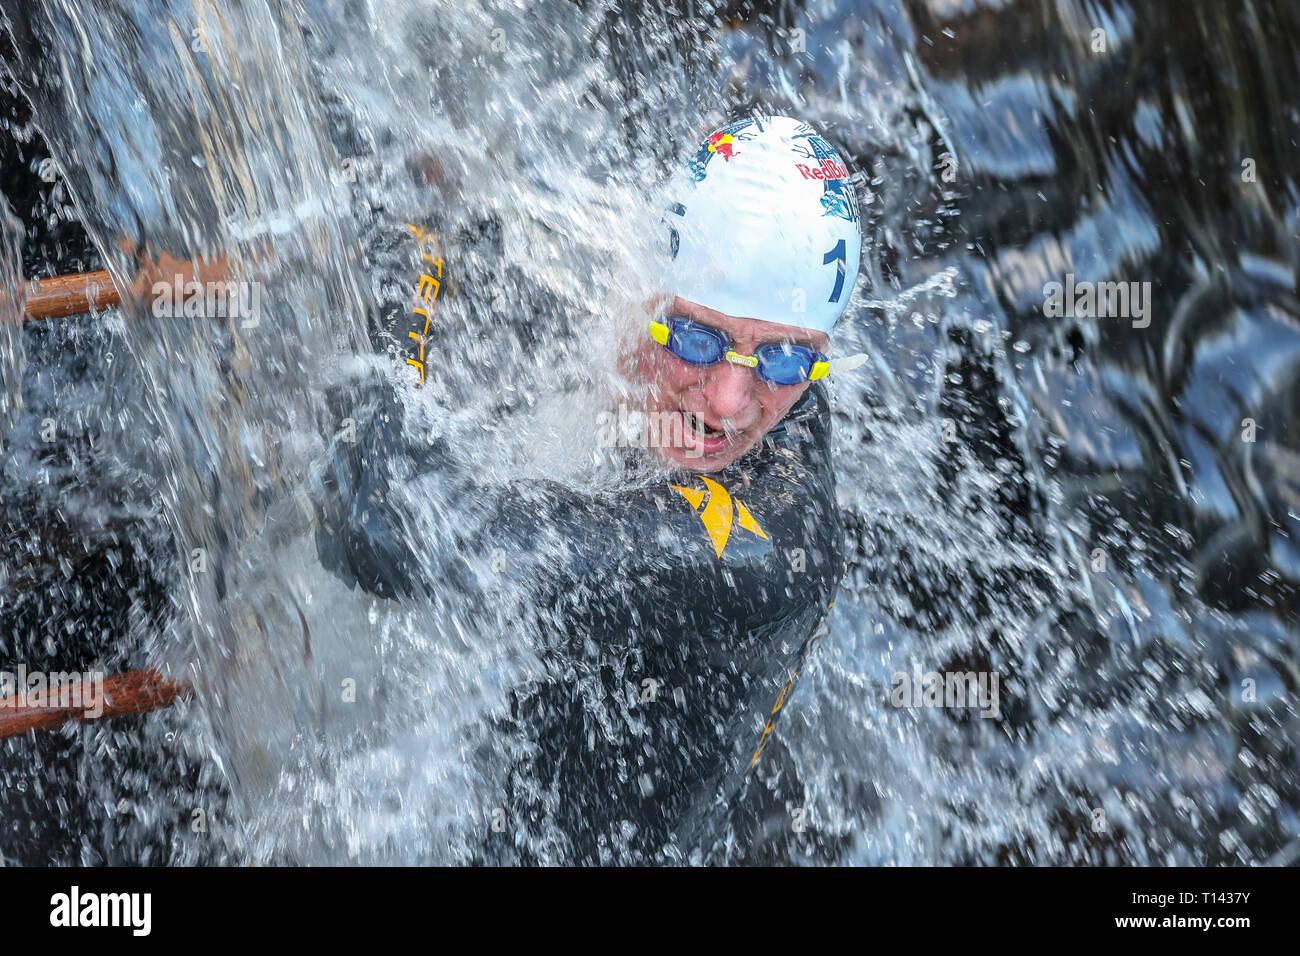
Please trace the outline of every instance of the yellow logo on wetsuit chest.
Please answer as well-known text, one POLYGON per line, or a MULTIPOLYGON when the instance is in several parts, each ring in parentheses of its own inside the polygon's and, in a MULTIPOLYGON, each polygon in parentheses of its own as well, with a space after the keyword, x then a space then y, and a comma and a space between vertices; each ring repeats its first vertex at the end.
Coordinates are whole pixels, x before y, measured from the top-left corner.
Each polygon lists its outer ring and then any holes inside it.
POLYGON ((676 485, 670 486, 683 496, 693 509, 699 509, 704 504, 703 510, 698 513, 719 558, 723 555, 734 523, 766 540, 768 536, 739 499, 733 499, 729 492, 717 482, 700 474, 699 479, 706 485, 706 491, 676 485))

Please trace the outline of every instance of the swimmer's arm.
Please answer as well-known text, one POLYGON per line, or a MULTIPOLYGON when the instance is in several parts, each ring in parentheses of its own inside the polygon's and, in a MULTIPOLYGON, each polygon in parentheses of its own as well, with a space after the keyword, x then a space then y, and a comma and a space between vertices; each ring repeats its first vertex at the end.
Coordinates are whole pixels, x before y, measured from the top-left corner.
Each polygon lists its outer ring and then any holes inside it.
POLYGON ((322 562, 340 577, 386 599, 425 595, 445 585, 448 577, 462 579, 470 563, 510 569, 509 577, 525 581, 540 591, 554 592, 574 583, 612 575, 646 578, 671 569, 702 567, 713 555, 696 513, 669 483, 593 496, 553 482, 516 482, 499 485, 474 481, 456 467, 447 448, 433 445, 414 452, 400 441, 398 426, 381 420, 358 446, 340 446, 324 481, 318 549, 322 562), (420 484, 429 484, 429 499, 455 505, 456 514, 420 508, 420 484))

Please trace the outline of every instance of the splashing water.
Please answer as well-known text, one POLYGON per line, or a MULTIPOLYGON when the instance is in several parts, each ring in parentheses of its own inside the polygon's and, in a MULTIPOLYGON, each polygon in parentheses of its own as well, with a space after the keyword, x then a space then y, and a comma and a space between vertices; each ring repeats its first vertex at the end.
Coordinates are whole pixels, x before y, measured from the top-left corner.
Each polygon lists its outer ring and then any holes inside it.
POLYGON ((22 327, 25 304, 25 287, 21 270, 17 237, 22 233, 22 224, 14 218, 4 197, 0 195, 0 275, 4 280, 4 289, 0 303, 0 441, 6 436, 22 409, 22 397, 21 384, 25 361, 22 327))
MULTIPOLYGON (((663 181, 685 145, 722 116, 756 100, 819 124, 852 157, 867 235, 864 277, 837 333, 836 350, 870 352, 868 367, 833 384, 837 481, 850 562, 827 628, 730 825, 701 851, 719 861, 1204 863, 1284 860, 1297 844, 1295 541, 1300 473, 1294 436, 1298 198, 1284 130, 1295 131, 1296 64, 1278 54, 1298 24, 1275 4, 1243 2, 1237 40, 1206 40, 1164 8, 1078 2, 772 3, 770 17, 735 23, 723 4, 689 4, 673 14, 609 3, 259 2, 1 4, 13 50, 8 63, 97 253, 122 286, 160 255, 225 263, 253 309, 216 319, 160 314, 152 286, 128 295, 120 311, 16 334, 20 298, 0 313, 5 504, 61 533, 41 543, 7 531, 3 614, 19 658, 62 662, 90 653, 115 670, 151 661, 196 681, 195 704, 131 722, 86 726, 52 741, 3 744, 8 812, 43 821, 34 837, 0 848, 6 858, 143 862, 461 862, 476 858, 517 744, 498 732, 513 687, 537 672, 538 609, 530 607, 526 564, 503 576, 478 554, 449 576, 451 542, 489 533, 455 484, 413 480, 394 489, 437 585, 428 600, 383 600, 344 585, 321 564, 314 540, 329 457, 378 426, 377 394, 395 394, 406 438, 443 441, 483 487, 546 477, 593 494, 637 480, 592 441, 594 412, 628 394, 616 357, 656 286, 663 181), (1068 272, 1085 281, 1153 281, 1152 323, 1045 315, 1040 289, 1068 272), (897 674, 984 672, 1001 676, 999 717, 890 703, 897 674), (414 387, 408 304, 427 251, 446 267, 423 389, 414 387), (1202 75, 1201 48, 1258 94, 1263 121, 1205 105, 1243 95, 1202 75), (1146 65, 1170 78, 1116 101, 1107 71, 1146 65), (57 453, 39 439, 44 420, 58 424, 57 453), (1274 63, 1265 80, 1241 67, 1251 60, 1274 63), (1246 183, 1239 154, 1263 173, 1246 183)), ((7 281, 69 257, 50 239, 43 265, 3 247, 7 281)), ((560 549, 542 540, 528 559, 543 568, 560 549)), ((563 848, 537 845, 535 858, 562 863, 563 848)))

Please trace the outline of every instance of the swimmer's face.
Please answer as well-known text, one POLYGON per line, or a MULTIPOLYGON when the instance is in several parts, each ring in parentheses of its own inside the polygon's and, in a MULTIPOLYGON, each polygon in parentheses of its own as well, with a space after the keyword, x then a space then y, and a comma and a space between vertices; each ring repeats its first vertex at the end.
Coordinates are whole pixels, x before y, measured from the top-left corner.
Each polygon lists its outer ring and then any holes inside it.
MULTIPOLYGON (((647 335, 642 335, 632 360, 634 377, 648 387, 647 410, 651 418, 651 445, 664 462, 698 472, 715 472, 730 465, 756 446, 773 426, 780 422, 809 386, 807 382, 789 386, 775 386, 760 379, 752 368, 724 361, 711 366, 693 366, 667 351, 647 335)), ((805 345, 827 354, 829 338, 822 332, 727 315, 677 297, 666 314, 683 317, 719 330, 729 336, 736 351, 749 356, 758 346, 769 342, 805 345)))

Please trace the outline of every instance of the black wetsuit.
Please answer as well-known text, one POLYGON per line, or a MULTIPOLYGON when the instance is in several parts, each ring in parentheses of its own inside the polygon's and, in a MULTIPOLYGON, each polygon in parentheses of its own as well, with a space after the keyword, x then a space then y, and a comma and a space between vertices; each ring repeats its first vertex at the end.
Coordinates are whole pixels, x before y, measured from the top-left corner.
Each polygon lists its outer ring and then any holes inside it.
POLYGON ((392 423, 375 425, 366 441, 340 453, 332 481, 337 506, 326 515, 320 539, 322 559, 342 576, 380 595, 421 594, 447 586, 418 554, 387 492, 390 471, 408 476, 436 469, 449 481, 460 481, 491 534, 475 533, 446 550, 526 550, 543 537, 563 551, 527 582, 545 633, 540 650, 548 676, 515 689, 508 728, 536 746, 514 769, 504 804, 506 833, 490 834, 484 853, 490 859, 519 859, 509 835, 524 830, 535 840, 559 839, 563 856, 573 862, 673 860, 705 846, 763 742, 811 639, 833 598, 844 555, 829 454, 830 419, 825 389, 813 385, 756 449, 722 472, 703 476, 686 473, 657 485, 594 498, 552 482, 483 487, 459 476, 445 454, 414 455, 396 441, 392 423))

